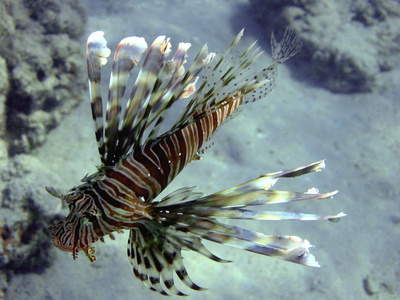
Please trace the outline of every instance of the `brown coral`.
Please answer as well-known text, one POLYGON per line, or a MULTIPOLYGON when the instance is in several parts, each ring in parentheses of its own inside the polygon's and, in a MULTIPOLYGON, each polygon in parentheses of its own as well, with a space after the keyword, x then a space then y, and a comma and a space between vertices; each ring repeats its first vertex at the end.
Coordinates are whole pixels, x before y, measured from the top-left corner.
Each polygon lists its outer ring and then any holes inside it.
POLYGON ((0 29, 4 28, 5 35, 3 41, 0 45, 0 54, 7 59, 7 65, 10 75, 10 84, 11 88, 7 96, 5 116, 7 123, 7 139, 10 143, 10 152, 14 154, 28 151, 43 143, 47 132, 58 124, 62 115, 70 111, 72 107, 82 100, 85 89, 84 69, 79 37, 80 39, 86 19, 84 11, 77 0, 60 1, 56 0, 26 1, 14 1, 6 0, 0 10, 8 22, 0 24, 0 29))
POLYGON ((378 85, 380 72, 390 70, 399 60, 400 47, 398 42, 400 38, 398 31, 400 24, 400 5, 398 1, 386 0, 352 1, 345 2, 341 1, 327 0, 319 1, 307 0, 264 1, 256 0, 251 0, 257 19, 275 28, 290 26, 303 41, 305 45, 302 52, 303 59, 302 64, 308 71, 306 73, 321 85, 334 92, 370 92, 378 85))

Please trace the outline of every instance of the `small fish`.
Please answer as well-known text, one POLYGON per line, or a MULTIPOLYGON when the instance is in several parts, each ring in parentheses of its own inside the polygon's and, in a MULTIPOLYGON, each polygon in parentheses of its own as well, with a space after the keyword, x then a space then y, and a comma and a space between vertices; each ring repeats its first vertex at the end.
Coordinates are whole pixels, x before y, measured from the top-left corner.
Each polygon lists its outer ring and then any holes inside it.
POLYGON ((173 57, 168 59, 171 49, 170 39, 163 36, 157 37, 149 49, 143 37, 125 37, 119 44, 114 56, 108 94, 107 107, 104 114, 101 93, 101 67, 106 64, 111 52, 101 31, 92 32, 87 41, 87 62, 92 113, 101 162, 97 172, 82 179, 82 183, 63 194, 50 187, 46 189, 67 204, 69 211, 68 217, 56 221, 50 227, 53 245, 64 251, 72 252, 73 259, 77 258, 78 252, 83 251, 92 262, 96 261, 94 243, 108 235, 125 230, 130 230, 127 251, 135 276, 152 290, 164 295, 172 294, 185 295, 174 284, 174 272, 187 287, 196 290, 203 289, 190 279, 183 263, 182 249, 195 251, 217 262, 229 262, 212 254, 202 243, 203 239, 261 254, 309 266, 319 267, 313 255, 309 253, 310 243, 296 236, 281 236, 267 235, 220 222, 219 218, 262 220, 337 220, 346 214, 327 215, 251 210, 251 206, 315 199, 330 198, 338 192, 320 193, 314 188, 304 193, 269 190, 279 178, 294 177, 323 169, 326 165, 321 161, 291 170, 266 174, 234 187, 209 195, 195 192, 193 187, 181 188, 161 199, 159 195, 187 164, 199 158, 206 144, 218 127, 245 103, 261 99, 271 91, 276 78, 278 66, 298 52, 301 45, 291 31, 287 30, 279 44, 272 35, 271 42, 273 61, 269 67, 257 69, 257 60, 262 52, 252 44, 242 54, 232 55, 243 34, 243 29, 223 54, 209 53, 206 45, 201 49, 188 69, 184 68, 190 43, 180 43, 173 57), (186 102, 185 107, 175 123, 164 132, 160 133, 166 114, 175 102, 186 102), (123 113, 120 102, 124 95, 131 70, 143 60, 123 113))

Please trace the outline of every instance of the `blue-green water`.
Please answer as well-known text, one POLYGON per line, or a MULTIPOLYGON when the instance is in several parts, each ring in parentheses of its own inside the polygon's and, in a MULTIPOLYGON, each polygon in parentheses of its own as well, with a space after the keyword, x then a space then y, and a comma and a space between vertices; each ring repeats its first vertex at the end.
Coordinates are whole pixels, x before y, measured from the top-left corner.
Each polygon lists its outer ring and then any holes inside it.
MULTIPOLYGON (((218 264, 184 250, 185 263, 193 281, 210 289, 203 292, 187 291, 190 299, 364 299, 368 297, 362 281, 369 276, 374 279, 379 289, 378 299, 394 299, 399 296, 399 221, 400 217, 399 196, 400 104, 398 100, 400 71, 398 66, 380 77, 380 86, 370 93, 335 94, 317 86, 306 78, 302 81, 296 68, 283 65, 280 69, 276 87, 267 98, 245 106, 239 115, 220 129, 214 138, 215 144, 200 160, 190 164, 171 185, 169 191, 184 186, 198 185, 203 192, 210 193, 232 186, 262 174, 296 167, 326 158, 327 167, 324 172, 279 182, 279 189, 305 191, 314 186, 324 192, 338 189, 339 193, 333 199, 307 202, 294 205, 277 205, 270 209, 319 213, 336 213, 343 211, 349 215, 337 224, 324 221, 316 222, 242 222, 243 226, 263 233, 296 235, 306 239, 316 246, 312 251, 322 267, 318 269, 305 267, 218 245, 207 244, 217 255, 235 261, 229 264, 218 264)), ((161 34, 169 35, 174 48, 180 41, 191 42, 193 56, 206 41, 210 50, 224 50, 241 27, 246 27, 244 45, 258 39, 263 48, 269 47, 270 32, 248 18, 245 1, 151 1, 140 3, 129 1, 99 4, 95 1, 88 1, 88 23, 85 35, 96 30, 103 30, 112 50, 124 36, 136 35, 145 37, 148 43, 161 34)), ((150 291, 134 277, 126 253, 126 235, 120 235, 116 241, 109 241, 97 247, 97 263, 91 264, 82 254, 74 262, 70 254, 55 250, 54 264, 41 274, 26 274, 13 276, 8 288, 7 299, 161 299, 160 295, 150 291)), ((54 174, 54 181, 46 183, 65 189, 77 184, 79 179, 99 164, 88 100, 65 118, 59 127, 50 132, 47 142, 37 152, 36 157, 46 169, 54 174)), ((259 63, 268 66, 272 59, 265 53, 259 63)))

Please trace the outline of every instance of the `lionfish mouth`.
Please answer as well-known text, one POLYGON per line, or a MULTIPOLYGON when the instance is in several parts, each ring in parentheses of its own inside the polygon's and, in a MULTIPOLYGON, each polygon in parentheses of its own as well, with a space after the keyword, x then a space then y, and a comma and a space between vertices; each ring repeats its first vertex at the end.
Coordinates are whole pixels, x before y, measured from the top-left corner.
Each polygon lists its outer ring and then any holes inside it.
POLYGON ((51 233, 52 239, 52 244, 56 247, 63 251, 72 252, 74 261, 76 259, 79 251, 83 250, 91 262, 93 262, 96 260, 95 253, 95 248, 89 245, 85 246, 81 245, 79 236, 80 224, 79 222, 67 228, 65 225, 65 219, 60 220, 55 220, 54 224, 47 228, 53 232, 51 233))

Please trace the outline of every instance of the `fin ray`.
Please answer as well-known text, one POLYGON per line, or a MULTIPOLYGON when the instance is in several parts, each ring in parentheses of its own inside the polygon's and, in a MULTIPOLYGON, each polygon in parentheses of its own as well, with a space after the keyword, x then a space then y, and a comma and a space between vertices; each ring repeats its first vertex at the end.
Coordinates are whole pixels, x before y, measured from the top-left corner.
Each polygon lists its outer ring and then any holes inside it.
POLYGON ((116 51, 113 62, 109 87, 109 92, 107 104, 105 136, 106 142, 107 164, 111 165, 115 164, 114 160, 120 157, 114 158, 116 145, 118 139, 118 143, 124 143, 127 138, 126 136, 117 136, 120 119, 121 106, 119 102, 125 92, 127 82, 129 78, 130 72, 135 66, 137 66, 147 48, 147 44, 143 38, 133 36, 122 39, 119 44, 116 51))
POLYGON ((107 63, 107 57, 109 57, 111 50, 107 46, 107 42, 104 38, 104 32, 100 31, 96 31, 89 35, 87 42, 87 59, 89 91, 91 102, 92 115, 95 125, 95 129, 96 139, 101 160, 104 164, 105 160, 105 152, 103 116, 103 107, 101 91, 101 67, 107 63))

